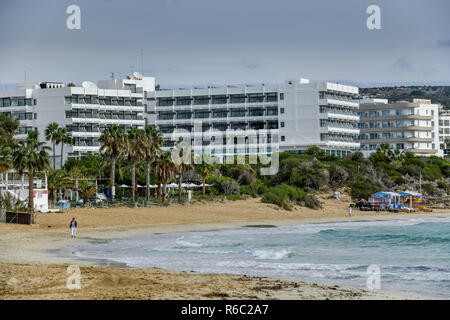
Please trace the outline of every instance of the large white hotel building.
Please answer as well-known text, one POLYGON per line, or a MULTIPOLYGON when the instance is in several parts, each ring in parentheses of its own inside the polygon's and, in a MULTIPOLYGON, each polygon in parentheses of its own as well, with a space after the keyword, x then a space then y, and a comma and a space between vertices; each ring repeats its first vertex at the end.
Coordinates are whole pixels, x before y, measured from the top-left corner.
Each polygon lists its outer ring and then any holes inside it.
POLYGON ((327 82, 311 83, 305 79, 291 79, 282 84, 275 85, 211 87, 189 89, 161 90, 147 93, 147 111, 153 112, 148 115, 148 123, 157 125, 163 134, 166 141, 166 147, 171 147, 178 139, 177 131, 184 132, 183 141, 187 137, 194 148, 200 145, 204 149, 214 144, 213 153, 217 158, 231 157, 235 155, 268 154, 275 151, 304 152, 309 146, 316 145, 324 149, 326 153, 338 156, 344 156, 359 149, 358 134, 358 101, 354 99, 358 94, 358 88, 327 82), (195 144, 194 134, 196 122, 201 124, 202 138, 201 143, 195 144))
POLYGON ((316 145, 325 150, 327 154, 342 157, 359 149, 358 108, 358 88, 329 82, 312 83, 305 79, 291 79, 282 84, 276 85, 214 87, 170 90, 155 90, 155 77, 136 77, 98 81, 96 85, 85 81, 82 86, 65 86, 61 83, 44 82, 36 84, 18 84, 14 91, 0 91, 0 112, 20 119, 18 139, 25 139, 27 131, 38 129, 42 138, 48 123, 55 122, 71 131, 73 138, 73 145, 65 147, 65 159, 99 151, 99 135, 108 124, 115 124, 127 130, 133 127, 141 128, 147 125, 155 125, 160 129, 166 140, 165 148, 169 148, 181 137, 196 149, 201 148, 208 150, 209 146, 214 145, 211 152, 220 159, 237 155, 270 154, 275 151, 304 152, 309 146, 316 145))

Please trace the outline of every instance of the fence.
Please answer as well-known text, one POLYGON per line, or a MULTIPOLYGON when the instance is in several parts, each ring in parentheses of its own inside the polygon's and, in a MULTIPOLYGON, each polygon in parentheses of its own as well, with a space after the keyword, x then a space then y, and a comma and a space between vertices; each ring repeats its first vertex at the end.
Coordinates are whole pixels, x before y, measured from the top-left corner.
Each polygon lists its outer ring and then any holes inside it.
POLYGON ((24 212, 13 212, 7 211, 4 209, 0 209, 0 222, 13 223, 22 224, 26 224, 30 225, 32 220, 32 214, 24 212))

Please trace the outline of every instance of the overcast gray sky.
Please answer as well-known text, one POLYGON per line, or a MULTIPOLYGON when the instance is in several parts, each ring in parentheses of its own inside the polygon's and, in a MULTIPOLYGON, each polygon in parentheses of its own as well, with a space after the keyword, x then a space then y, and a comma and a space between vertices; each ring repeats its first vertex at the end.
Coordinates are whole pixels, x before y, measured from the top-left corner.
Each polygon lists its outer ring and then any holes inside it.
POLYGON ((315 80, 332 80, 363 85, 379 83, 432 83, 450 84, 450 0, 238 0, 119 0, 38 0, 0 0, 0 83, 23 82, 25 69, 28 81, 75 81, 108 79, 112 70, 118 78, 141 69, 141 48, 144 48, 144 75, 155 76, 161 85, 187 84, 277 83, 293 77, 303 77, 315 80), (381 7, 381 30, 368 30, 366 26, 366 9, 371 3, 381 7), (81 30, 68 30, 66 9, 71 3, 81 7, 81 30))

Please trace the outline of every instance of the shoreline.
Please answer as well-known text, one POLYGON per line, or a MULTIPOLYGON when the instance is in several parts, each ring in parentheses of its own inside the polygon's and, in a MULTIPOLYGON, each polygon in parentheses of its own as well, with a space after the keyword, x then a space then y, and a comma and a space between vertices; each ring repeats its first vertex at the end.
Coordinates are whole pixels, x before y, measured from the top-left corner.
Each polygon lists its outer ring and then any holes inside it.
MULTIPOLYGON (((133 268, 108 260, 95 260, 55 255, 55 251, 62 247, 81 241, 110 241, 119 238, 148 234, 207 231, 251 227, 269 227, 293 224, 313 224, 402 220, 406 219, 443 218, 450 217, 450 212, 394 214, 386 213, 368 215, 364 212, 351 217, 343 215, 337 216, 299 216, 292 218, 292 214, 282 214, 289 217, 282 218, 279 214, 270 218, 259 219, 238 216, 231 220, 218 222, 166 223, 159 222, 142 225, 129 224, 80 228, 77 239, 71 239, 67 228, 56 228, 32 227, 0 233, 0 264, 5 269, 10 270, 8 277, 12 274, 14 270, 30 269, 45 270, 55 268, 62 270, 68 263, 80 265, 82 269, 96 274, 92 278, 97 278, 106 273, 116 274, 119 278, 134 272, 145 274, 144 278, 163 278, 168 283, 177 278, 177 284, 186 284, 187 279, 192 276, 208 283, 226 283, 232 280, 235 286, 230 295, 228 291, 222 293, 222 298, 251 299, 387 299, 416 299, 420 297, 405 293, 382 291, 368 291, 358 288, 343 287, 265 278, 265 281, 274 285, 272 286, 266 283, 265 287, 278 288, 271 290, 269 296, 259 295, 258 290, 251 290, 238 281, 234 281, 243 275, 219 274, 197 274, 166 270, 155 268, 133 268)), ((191 291, 187 296, 167 296, 167 292, 149 296, 139 296, 128 290, 126 295, 114 295, 120 299, 160 298, 189 299, 193 296, 199 299, 221 299, 221 295, 203 296, 191 291)), ((89 289, 85 295, 66 296, 62 294, 61 298, 79 298, 83 297, 105 299, 110 298, 102 293, 89 289)), ((2 284, 4 289, 7 281, 5 271, 0 276, 0 299, 9 297, 1 294, 2 284)), ((247 277, 253 281, 259 281, 260 277, 247 277)), ((134 288, 138 293, 140 288, 137 283, 134 288)), ((14 294, 12 298, 20 298, 20 295, 14 294)), ((64 215, 64 219, 69 219, 70 215, 64 215)), ((186 288, 181 291, 187 294, 186 288)), ((33 288, 37 292, 41 291, 37 288, 33 288)), ((76 216, 76 211, 70 213, 76 216)))

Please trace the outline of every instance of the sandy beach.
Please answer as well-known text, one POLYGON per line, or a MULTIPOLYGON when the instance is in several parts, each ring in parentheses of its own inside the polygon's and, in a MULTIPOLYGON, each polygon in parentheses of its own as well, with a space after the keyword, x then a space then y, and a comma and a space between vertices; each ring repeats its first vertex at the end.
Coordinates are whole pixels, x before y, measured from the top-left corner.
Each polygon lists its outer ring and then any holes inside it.
POLYGON ((315 210, 299 207, 290 212, 281 210, 275 206, 262 203, 257 199, 230 201, 226 203, 219 201, 198 202, 190 205, 146 208, 72 209, 62 213, 37 214, 35 226, 0 224, 0 299, 407 299, 414 299, 415 297, 389 292, 369 291, 353 288, 320 285, 265 278, 220 274, 199 274, 170 271, 156 268, 138 269, 121 267, 117 265, 106 267, 105 262, 72 260, 52 254, 51 250, 79 241, 99 241, 141 234, 223 229, 255 225, 275 225, 334 222, 405 219, 432 217, 449 217, 450 213, 441 211, 429 213, 382 213, 354 211, 353 216, 349 217, 347 211, 349 200, 339 201, 323 197, 323 209, 315 210), (81 266, 82 286, 80 290, 66 289, 67 267, 70 263, 81 266), (79 224, 78 239, 71 239, 69 233, 69 221, 75 216, 79 224))

